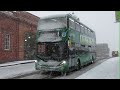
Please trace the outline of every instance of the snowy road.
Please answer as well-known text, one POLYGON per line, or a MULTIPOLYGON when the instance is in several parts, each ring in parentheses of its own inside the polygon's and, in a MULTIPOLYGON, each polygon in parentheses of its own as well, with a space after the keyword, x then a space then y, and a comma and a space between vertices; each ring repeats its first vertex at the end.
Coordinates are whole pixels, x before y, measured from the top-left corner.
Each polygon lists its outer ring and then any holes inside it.
POLYGON ((76 78, 77 79, 119 79, 119 62, 120 64, 119 59, 117 56, 116 58, 112 58, 107 60, 107 61, 104 62, 92 69, 83 74, 76 78))
POLYGON ((35 71, 35 64, 33 63, 28 63, 26 64, 22 64, 11 66, 4 67, 0 67, 0 79, 3 79, 8 77, 12 77, 12 76, 24 73, 29 72, 35 71))
MULTIPOLYGON (((69 73, 69 75, 65 76, 60 76, 60 74, 51 75, 53 76, 52 80, 53 79, 74 79, 83 74, 95 67, 107 60, 108 59, 105 59, 101 60, 96 60, 95 63, 87 66, 78 71, 74 71, 69 73), (54 77, 54 76, 55 76, 56 77, 54 77)), ((43 76, 47 77, 45 76, 50 74, 47 74, 37 73, 35 74, 29 75, 18 78, 16 79, 40 79, 45 77, 43 76)))
MULTIPOLYGON (((96 61, 95 63, 87 66, 78 71, 74 71, 69 74, 70 75, 64 76, 60 76, 53 78, 56 79, 75 79, 73 78, 78 79, 118 79, 118 75, 119 75, 118 71, 119 67, 118 65, 119 61, 118 58, 110 58, 112 59, 107 59, 109 60, 105 59, 96 61)), ((0 68, 0 79, 4 79, 4 78, 20 74, 21 76, 21 73, 32 72, 36 72, 35 67, 34 69, 35 65, 34 63, 28 63, 26 64, 22 64, 13 66, 1 67, 0 68)), ((41 72, 37 72, 38 73, 30 74, 27 76, 20 77, 17 79, 41 79, 42 77, 46 77, 46 75, 42 75, 41 72)))

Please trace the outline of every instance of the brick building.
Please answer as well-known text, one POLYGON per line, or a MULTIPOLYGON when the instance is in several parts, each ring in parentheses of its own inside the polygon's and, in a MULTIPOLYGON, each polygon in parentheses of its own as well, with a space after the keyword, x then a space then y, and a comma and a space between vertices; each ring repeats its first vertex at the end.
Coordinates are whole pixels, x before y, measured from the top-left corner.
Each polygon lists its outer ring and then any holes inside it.
POLYGON ((12 61, 18 60, 33 59, 32 57, 32 53, 34 49, 35 38, 35 34, 37 29, 37 25, 39 18, 39 17, 33 15, 27 12, 19 11, 0 11, 0 63, 12 61))

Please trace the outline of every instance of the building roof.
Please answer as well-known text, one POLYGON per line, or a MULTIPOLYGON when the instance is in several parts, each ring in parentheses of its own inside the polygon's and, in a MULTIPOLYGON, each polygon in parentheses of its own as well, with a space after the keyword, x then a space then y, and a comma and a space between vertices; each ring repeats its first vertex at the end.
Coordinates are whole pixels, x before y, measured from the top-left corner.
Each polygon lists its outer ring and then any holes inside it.
POLYGON ((23 11, 0 11, 0 14, 4 16, 9 17, 13 19, 20 20, 18 21, 23 21, 30 24, 37 25, 37 23, 40 18, 30 13, 23 11))

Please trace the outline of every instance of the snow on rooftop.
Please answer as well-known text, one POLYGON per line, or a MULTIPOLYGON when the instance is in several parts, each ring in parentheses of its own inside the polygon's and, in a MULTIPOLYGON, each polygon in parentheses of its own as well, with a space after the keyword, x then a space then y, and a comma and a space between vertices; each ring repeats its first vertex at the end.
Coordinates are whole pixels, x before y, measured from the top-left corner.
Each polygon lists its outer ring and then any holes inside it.
POLYGON ((14 16, 14 14, 10 11, 0 11, 0 12, 10 16, 14 16))
POLYGON ((69 14, 59 14, 55 15, 51 15, 44 17, 39 18, 41 19, 47 19, 60 17, 64 17, 68 15, 69 14))
POLYGON ((63 14, 51 15, 45 17, 41 17, 40 20, 41 21, 43 19, 50 19, 57 18, 62 17, 60 18, 68 16, 71 17, 82 25, 86 27, 91 31, 94 32, 94 31, 81 22, 79 21, 80 19, 78 17, 73 14, 67 13, 69 14, 63 14))

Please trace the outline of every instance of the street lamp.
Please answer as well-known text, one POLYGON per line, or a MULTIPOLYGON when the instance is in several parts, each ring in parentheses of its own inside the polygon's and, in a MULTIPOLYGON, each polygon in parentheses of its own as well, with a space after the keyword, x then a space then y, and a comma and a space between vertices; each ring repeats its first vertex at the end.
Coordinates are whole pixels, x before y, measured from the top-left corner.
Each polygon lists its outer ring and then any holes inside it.
POLYGON ((30 39, 32 37, 29 36, 28 38, 30 39))

